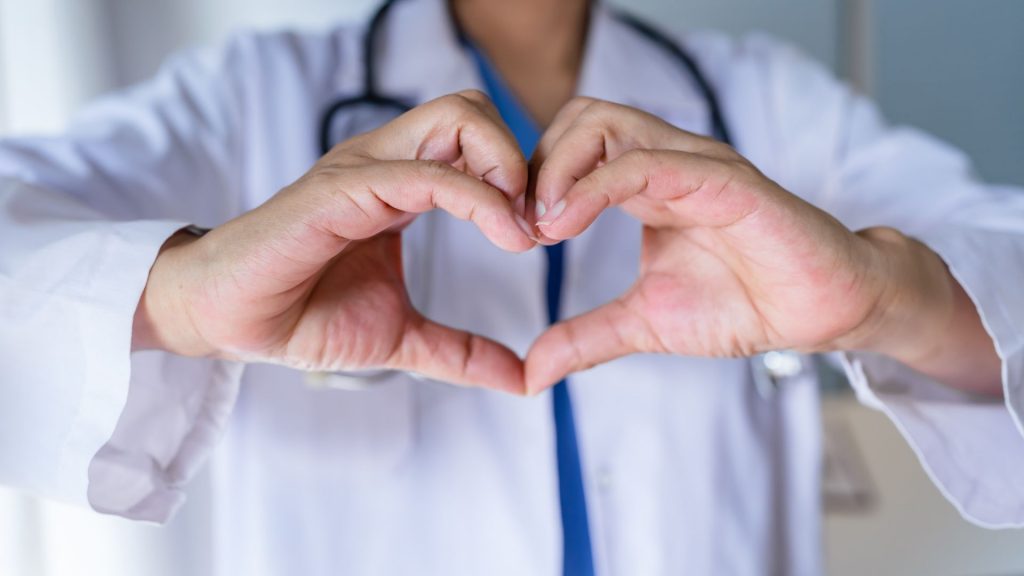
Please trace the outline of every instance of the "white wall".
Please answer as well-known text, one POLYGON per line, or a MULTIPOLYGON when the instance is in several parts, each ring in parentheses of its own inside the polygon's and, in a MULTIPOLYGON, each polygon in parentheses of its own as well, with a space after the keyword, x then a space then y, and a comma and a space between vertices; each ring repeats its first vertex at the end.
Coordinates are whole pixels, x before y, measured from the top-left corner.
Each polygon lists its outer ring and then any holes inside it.
POLYGON ((314 28, 365 16, 376 0, 176 0, 0 0, 0 133, 13 134, 56 131, 65 125, 69 117, 87 101, 108 90, 143 80, 153 75, 160 63, 172 52, 183 48, 219 43, 235 28, 305 27, 314 28))
POLYGON ((0 0, 0 130, 20 132, 59 129, 74 110, 97 93, 110 88, 115 79, 108 56, 111 47, 107 42, 108 32, 103 0, 0 0))

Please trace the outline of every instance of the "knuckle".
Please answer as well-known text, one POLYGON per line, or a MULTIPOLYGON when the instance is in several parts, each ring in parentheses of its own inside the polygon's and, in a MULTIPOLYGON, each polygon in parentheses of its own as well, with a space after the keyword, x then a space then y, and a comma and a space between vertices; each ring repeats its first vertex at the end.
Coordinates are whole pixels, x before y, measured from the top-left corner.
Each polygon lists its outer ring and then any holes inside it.
POLYGON ((490 98, 482 91, 478 89, 467 89, 454 94, 473 105, 486 105, 490 103, 490 98))
POLYGON ((602 100, 592 100, 580 113, 577 117, 576 122, 577 127, 590 131, 590 137, 600 137, 608 141, 620 141, 621 131, 635 124, 630 122, 623 124, 623 120, 629 120, 633 117, 627 114, 634 109, 618 104, 602 100))
POLYGON ((443 96, 434 102, 438 114, 447 126, 468 125, 474 125, 488 121, 486 107, 491 106, 489 99, 481 92, 477 90, 467 90, 462 92, 443 96))
POLYGON ((675 168, 672 162, 666 161, 665 155, 657 151, 637 148, 626 152, 623 156, 635 172, 642 173, 644 177, 645 187, 657 186, 674 180, 675 168))
POLYGON ((717 149, 723 158, 738 162, 747 163, 746 159, 730 144, 720 141, 710 137, 706 137, 711 145, 717 149))
POLYGON ((568 111, 573 111, 578 114, 597 101, 595 98, 586 96, 575 96, 564 106, 568 111))
POLYGON ((580 120, 586 122, 593 122, 602 118, 607 108, 607 104, 605 101, 597 100, 591 100, 581 111, 579 117, 580 120))
POLYGON ((737 154, 731 157, 719 161, 723 168, 737 175, 752 179, 761 175, 760 171, 750 162, 737 154))
POLYGON ((370 144, 369 136, 364 134, 336 144, 322 157, 321 162, 324 164, 343 167, 351 167, 363 165, 373 160, 372 148, 370 144))
POLYGON ((450 165, 438 160, 421 160, 416 163, 417 172, 416 176, 432 182, 443 181, 451 178, 453 174, 454 170, 450 165))
POLYGON ((614 115, 625 107, 621 105, 604 100, 593 99, 584 109, 580 115, 591 120, 602 121, 610 116, 614 115))
POLYGON ((333 164, 322 164, 304 175, 295 184, 304 189, 333 194, 342 188, 341 183, 344 178, 349 175, 348 171, 337 165, 333 164))
POLYGON ((479 110, 476 103, 472 100, 472 96, 468 95, 468 91, 443 96, 437 101, 440 107, 448 114, 456 118, 463 118, 473 114, 479 110))
POLYGON ((366 147, 366 143, 368 139, 366 134, 361 134, 333 144, 329 150, 321 158, 332 160, 345 157, 349 155, 362 153, 366 147))

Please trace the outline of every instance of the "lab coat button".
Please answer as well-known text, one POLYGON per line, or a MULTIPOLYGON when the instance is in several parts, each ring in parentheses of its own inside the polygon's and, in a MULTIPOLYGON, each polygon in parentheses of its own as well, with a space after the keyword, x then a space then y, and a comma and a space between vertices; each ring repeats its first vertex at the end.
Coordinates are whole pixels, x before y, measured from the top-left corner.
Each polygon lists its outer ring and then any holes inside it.
POLYGON ((798 353, 791 351, 771 351, 763 355, 762 360, 764 366, 770 378, 776 383, 800 375, 803 370, 803 364, 798 353))
POLYGON ((767 400, 773 398, 781 385, 803 373, 805 367, 801 357, 797 352, 785 351, 771 351, 753 359, 751 364, 755 386, 761 397, 767 400))

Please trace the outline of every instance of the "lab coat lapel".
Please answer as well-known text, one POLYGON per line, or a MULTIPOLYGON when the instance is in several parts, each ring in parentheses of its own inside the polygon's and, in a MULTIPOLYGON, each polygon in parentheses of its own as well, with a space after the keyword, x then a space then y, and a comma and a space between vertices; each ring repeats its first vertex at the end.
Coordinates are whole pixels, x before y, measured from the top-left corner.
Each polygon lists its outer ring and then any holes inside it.
POLYGON ((698 133, 708 133, 710 125, 707 104, 698 92, 690 75, 680 62, 663 49, 617 18, 611 8, 597 3, 593 9, 579 85, 578 94, 618 103, 645 110, 681 128, 698 133))
POLYGON ((482 82, 470 56, 461 45, 446 2, 439 0, 408 0, 396 3, 386 23, 381 42, 384 46, 379 53, 378 67, 381 93, 403 97, 413 103, 420 104, 441 96, 469 89, 483 89, 482 82))

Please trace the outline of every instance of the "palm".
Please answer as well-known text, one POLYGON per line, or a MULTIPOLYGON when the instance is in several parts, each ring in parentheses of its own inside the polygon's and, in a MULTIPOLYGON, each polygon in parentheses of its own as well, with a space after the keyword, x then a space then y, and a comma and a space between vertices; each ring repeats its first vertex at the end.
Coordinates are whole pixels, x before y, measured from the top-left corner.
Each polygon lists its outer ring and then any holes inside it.
POLYGON ((399 349, 407 326, 419 317, 409 302, 402 274, 401 234, 390 233, 351 245, 328 266, 307 297, 296 300, 293 305, 296 320, 294 328, 280 344, 285 358, 307 369, 334 370, 381 366, 391 360, 399 349))
POLYGON ((227 245, 218 256, 232 263, 229 272, 218 275, 216 281, 205 283, 192 305, 195 326, 204 339, 232 358, 281 364, 300 369, 328 371, 385 368, 414 372, 451 383, 481 385, 517 393, 522 390, 522 362, 515 353, 497 342, 432 322, 414 309, 408 296, 403 275, 400 232, 383 232, 359 241, 343 241, 339 249, 337 237, 323 235, 311 227, 272 248, 250 253, 227 245), (322 253, 333 253, 332 257, 322 259, 322 253))
MULTIPOLYGON (((874 305, 874 291, 864 288, 865 251, 857 238, 831 217, 762 178, 749 181, 727 180, 721 189, 712 185, 692 194, 678 194, 678 188, 649 186, 644 195, 634 195, 621 206, 644 224, 639 280, 624 294, 607 305, 555 326, 536 341, 528 356, 531 390, 572 372, 634 352, 655 352, 697 356, 742 357, 773 349, 821 350, 862 323, 874 305)), ((566 209, 569 220, 579 216, 566 209)))
POLYGON ((399 349, 404 328, 418 317, 409 302, 402 277, 401 238, 400 233, 383 233, 361 241, 341 243, 307 228, 295 241, 306 248, 301 251, 283 242, 270 249, 247 251, 241 257, 229 248, 226 255, 233 265, 213 283, 205 284, 196 299, 194 324, 204 338, 229 354, 248 360, 270 361, 305 369, 327 370, 382 365, 399 349), (315 256, 319 248, 333 257, 315 256), (311 257, 306 263, 295 254, 311 257))
POLYGON ((811 238, 798 238, 804 231, 788 230, 773 237, 766 237, 757 222, 739 222, 729 228, 645 229, 640 279, 625 299, 645 321, 656 350, 684 355, 739 357, 779 348, 815 349, 851 328, 865 312, 869 303, 853 296, 851 275, 831 264, 842 247, 826 247, 827 256, 809 261, 800 248, 794 249, 785 246, 809 246, 811 238), (829 318, 821 318, 817 310, 845 310, 829 318))
POLYGON ((400 229, 418 215, 436 209, 474 223, 488 240, 503 249, 521 253, 536 244, 522 215, 527 179, 527 162, 485 94, 470 90, 427 102, 383 125, 338 144, 318 160, 307 173, 258 207, 214 229, 200 240, 171 242, 156 260, 137 317, 132 346, 160 348, 177 353, 279 363, 304 369, 337 370, 375 367, 414 372, 430 378, 521 393, 523 389, 523 362, 510 348, 481 336, 441 325, 421 316, 411 305, 403 282, 400 229))
POLYGON ((623 300, 642 318, 651 338, 650 349, 670 353, 703 356, 731 356, 744 355, 744 349, 751 347, 751 340, 762 340, 766 338, 765 324, 755 303, 751 301, 744 283, 720 256, 705 249, 700 241, 689 237, 694 234, 679 234, 668 231, 646 230, 641 259, 641 276, 623 300))

